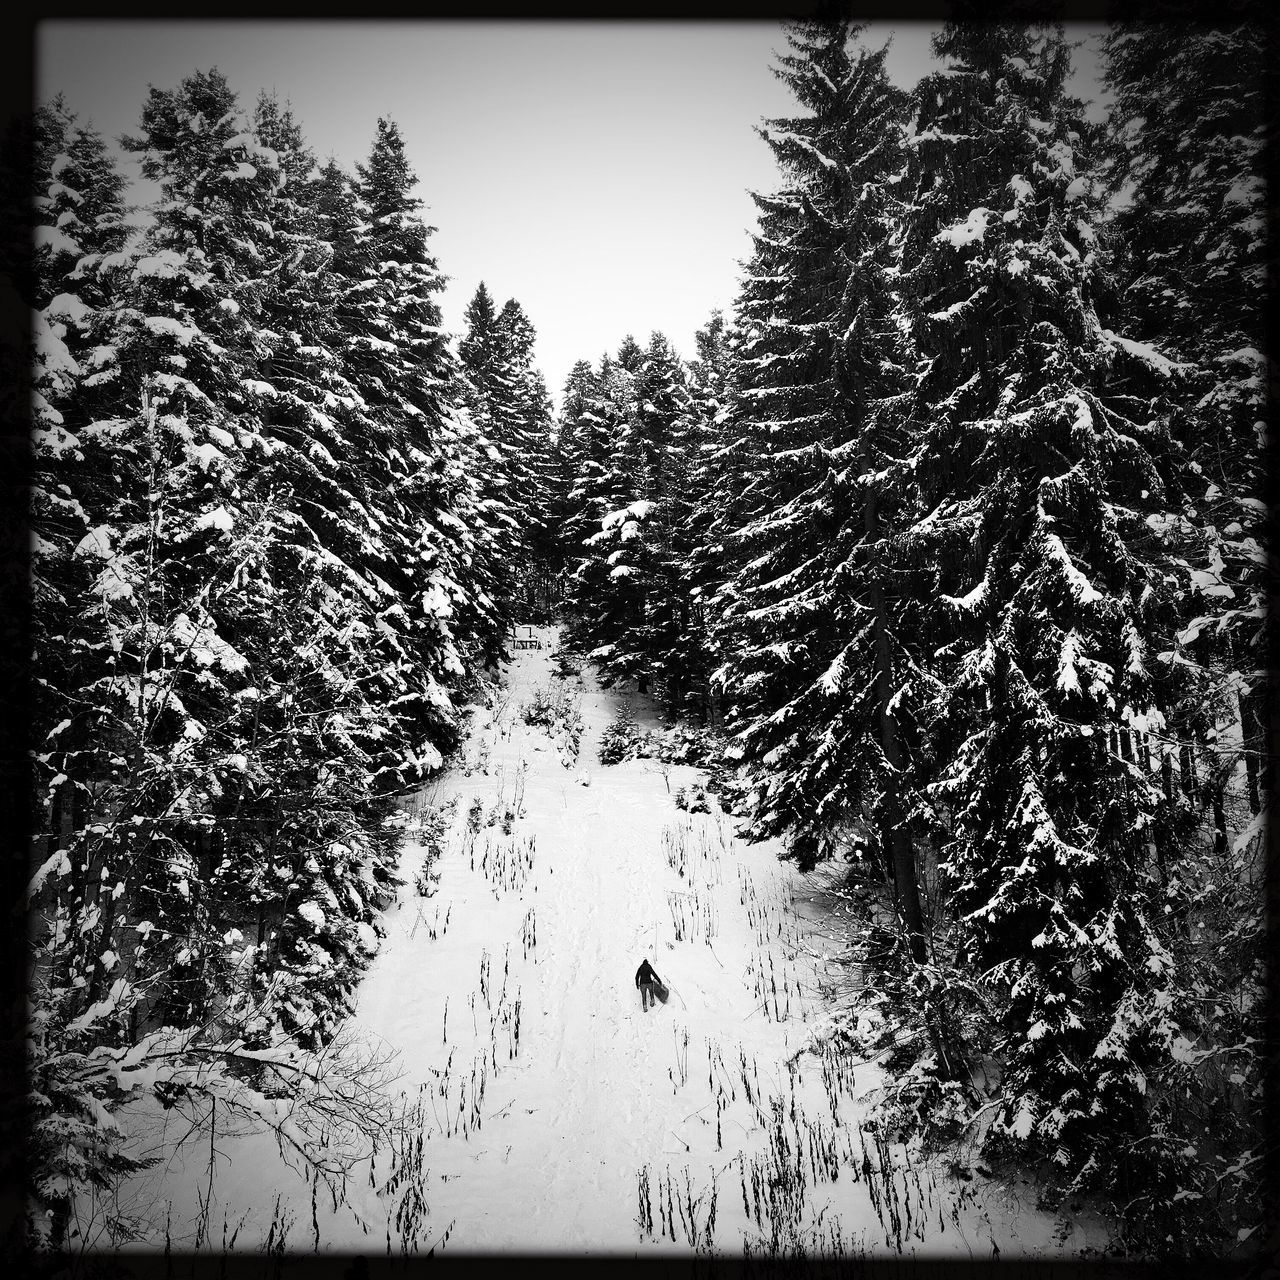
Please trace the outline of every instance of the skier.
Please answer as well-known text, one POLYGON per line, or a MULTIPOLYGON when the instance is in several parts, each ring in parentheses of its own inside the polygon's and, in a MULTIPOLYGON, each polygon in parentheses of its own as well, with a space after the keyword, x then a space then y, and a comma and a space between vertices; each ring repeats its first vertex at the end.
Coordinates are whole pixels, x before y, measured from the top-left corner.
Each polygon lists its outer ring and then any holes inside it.
POLYGON ((655 985, 661 984, 661 980, 646 957, 637 971, 635 977, 635 984, 640 989, 642 997, 642 1010, 647 1011, 650 1006, 656 1002, 654 990, 655 985))

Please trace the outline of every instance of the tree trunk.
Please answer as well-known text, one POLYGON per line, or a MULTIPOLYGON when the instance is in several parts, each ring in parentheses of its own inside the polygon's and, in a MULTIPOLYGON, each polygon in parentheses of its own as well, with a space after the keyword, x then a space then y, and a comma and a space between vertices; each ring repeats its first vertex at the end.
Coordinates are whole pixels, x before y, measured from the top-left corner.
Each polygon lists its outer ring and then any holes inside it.
POLYGON ((1211 800, 1215 829, 1215 853, 1219 856, 1224 856, 1227 852, 1229 844, 1225 817, 1224 788, 1218 785, 1210 785, 1211 800))
MULTIPOLYGON (((881 747, 893 773, 884 798, 884 817, 881 830, 882 851, 890 865, 896 906, 905 926, 910 954, 917 965, 926 960, 925 934, 913 845, 905 825, 901 793, 903 758, 896 720, 889 707, 894 693, 892 657, 888 632, 883 588, 877 579, 871 590, 873 611, 872 622, 876 665, 878 728, 881 747), (890 848, 883 848, 887 836, 890 848)), ((876 537, 876 501, 873 495, 866 507, 866 530, 870 540, 876 537)))
MULTIPOLYGON (((57 834, 60 843, 65 838, 65 847, 73 851, 70 855, 72 866, 70 879, 73 895, 78 896, 87 909, 89 900, 90 862, 90 845, 83 839, 78 848, 75 847, 75 837, 86 830, 87 820, 85 792, 83 786, 73 779, 64 785, 70 789, 70 830, 64 835, 60 828, 57 834)), ((63 825, 60 817, 59 828, 63 825)))
MULTIPOLYGON (((50 851, 60 845, 62 841, 63 811, 63 798, 67 783, 63 782, 55 787, 51 799, 48 829, 51 837, 50 851)), ((66 773, 65 755, 64 762, 60 767, 61 772, 66 773)))
POLYGON ((1195 792, 1195 781, 1194 762, 1192 749, 1189 743, 1184 742, 1179 746, 1181 784, 1184 795, 1189 799, 1193 799, 1195 792))
POLYGON ((1250 808, 1254 816, 1261 812, 1260 756, 1265 744, 1262 732, 1263 724, 1263 697, 1265 686, 1250 691, 1239 698, 1239 707, 1250 808))

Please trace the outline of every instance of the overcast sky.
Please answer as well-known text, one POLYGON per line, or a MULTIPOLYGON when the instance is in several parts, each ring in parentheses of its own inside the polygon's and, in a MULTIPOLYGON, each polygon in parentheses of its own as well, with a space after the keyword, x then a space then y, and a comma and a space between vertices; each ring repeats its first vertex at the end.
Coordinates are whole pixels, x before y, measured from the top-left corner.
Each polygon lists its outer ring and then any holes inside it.
MULTIPOLYGON (((536 22, 180 22, 63 20, 42 22, 37 31, 37 92, 42 101, 61 90, 71 108, 110 139, 136 129, 148 84, 170 89, 193 70, 219 67, 248 109, 263 87, 288 100, 320 160, 332 155, 347 168, 367 156, 379 115, 395 119, 404 135, 440 267, 450 279, 442 301, 446 327, 460 333, 466 305, 482 279, 498 302, 517 297, 538 331, 537 359, 556 398, 573 362, 614 350, 629 331, 643 344, 653 329, 663 330, 682 354, 693 355, 693 335, 715 308, 729 309, 755 217, 748 189, 771 190, 778 180, 770 152, 751 127, 763 117, 791 114, 795 106, 769 67, 785 41, 778 23, 536 22)), ((888 72, 906 87, 931 65, 928 28, 918 23, 873 23, 867 39, 880 44, 893 33, 888 72)))

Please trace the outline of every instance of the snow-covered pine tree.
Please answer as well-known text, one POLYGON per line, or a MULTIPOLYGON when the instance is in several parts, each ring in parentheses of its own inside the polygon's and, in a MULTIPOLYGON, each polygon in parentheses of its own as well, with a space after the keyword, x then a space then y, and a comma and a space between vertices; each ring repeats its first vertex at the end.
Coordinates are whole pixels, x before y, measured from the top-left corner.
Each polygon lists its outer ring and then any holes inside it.
POLYGON ((655 332, 646 351, 629 335, 601 378, 614 408, 611 456, 604 463, 606 477, 598 497, 607 501, 587 542, 595 569, 597 599, 591 602, 597 622, 591 631, 592 655, 608 680, 635 679, 643 693, 657 677, 664 697, 672 692, 679 701, 679 681, 665 652, 678 633, 681 610, 680 588, 673 570, 679 554, 672 536, 683 517, 672 502, 687 464, 684 455, 688 424, 688 396, 682 367, 665 336, 655 332))
POLYGON ((804 378, 790 368, 790 356, 799 332, 773 323, 775 314, 785 314, 794 301, 788 296, 790 223, 796 215, 794 193, 784 189, 773 195, 752 193, 758 210, 759 232, 753 235, 753 252, 745 262, 733 308, 733 360, 725 388, 710 491, 714 515, 706 539, 719 565, 712 635, 723 663, 713 672, 712 683, 722 715, 728 715, 736 693, 725 685, 726 663, 741 640, 737 621, 744 608, 737 578, 752 559, 740 532, 778 505, 775 470, 763 462, 773 451, 768 423, 785 420, 793 412, 799 421, 806 413, 795 404, 795 382, 804 387, 804 378))
POLYGON ((644 351, 632 333, 624 336, 612 363, 615 378, 619 379, 620 388, 625 385, 626 390, 619 389, 619 399, 628 400, 632 397, 630 380, 637 373, 644 361, 644 351))
POLYGON ((524 540, 526 559, 517 580, 521 610, 527 618, 547 620, 551 577, 554 572, 547 507, 551 460, 551 404, 543 376, 534 363, 535 328, 516 299, 508 299, 499 314, 498 325, 512 370, 515 397, 509 450, 518 463, 515 469, 515 497, 524 516, 524 540))
MULTIPOLYGON (((759 484, 758 463, 765 444, 759 437, 759 417, 756 411, 757 394, 767 382, 770 359, 753 360, 746 354, 766 338, 773 294, 769 247, 762 239, 746 263, 724 337, 724 371, 717 383, 715 418, 704 429, 698 488, 702 497, 701 530, 694 542, 690 582, 699 595, 703 624, 708 634, 708 699, 712 721, 722 726, 733 702, 733 691, 725 687, 726 665, 738 640, 737 619, 741 603, 737 577, 749 560, 739 531, 768 508, 767 486, 759 484)), ((734 760, 739 748, 729 744, 726 757, 734 760)), ((731 790, 746 785, 744 769, 731 790)))
POLYGON ((587 533, 576 526, 579 513, 572 498, 576 480, 584 463, 582 455, 585 437, 583 423, 590 397, 596 385, 595 375, 588 360, 578 360, 572 367, 562 391, 560 408, 555 417, 547 505, 549 523, 555 542, 552 559, 557 568, 553 594, 558 608, 564 605, 567 576, 577 562, 576 551, 587 533))
MULTIPOLYGON (((413 272, 385 269, 355 182, 331 160, 319 172, 314 196, 320 236, 331 255, 324 281, 331 291, 339 383, 325 390, 320 407, 338 438, 324 443, 340 461, 337 472, 346 479, 347 496, 327 518, 349 522, 350 559, 377 600, 376 632, 388 659, 382 677, 397 684, 384 698, 383 715, 394 714, 399 734, 384 739, 387 780, 393 786, 427 767, 452 738, 452 717, 442 691, 477 650, 486 651, 500 625, 477 569, 461 567, 492 531, 485 519, 473 519, 476 440, 454 410, 452 394, 441 395, 437 384, 454 376, 444 345, 432 339, 426 363, 408 365, 392 342, 390 290, 403 275, 405 288, 415 288, 413 272), (423 513, 417 506, 421 487, 429 485, 441 508, 423 513), (420 662, 423 628, 432 635, 426 664, 420 662), (456 567, 456 578, 439 578, 445 565, 456 567), (412 380, 422 373, 428 381, 415 389, 412 380), (456 646, 438 633, 456 633, 456 646), (427 409, 439 412, 435 421, 427 421, 427 409), (436 548, 423 550, 424 538, 436 548)), ((425 228, 406 228, 407 250, 425 253, 425 228)), ((399 214, 413 223, 413 200, 399 214)), ((434 280, 429 264, 422 264, 427 284, 434 280)))
POLYGON ((917 406, 921 429, 913 461, 927 513, 908 533, 936 564, 925 628, 936 637, 943 686, 931 735, 941 766, 933 791, 938 851, 959 919, 960 959, 988 987, 995 1016, 994 1042, 968 1046, 972 1054, 994 1052, 1003 1066, 987 1150, 1049 1159, 1051 1191, 1092 1185, 1125 1197, 1168 1190, 1180 1161, 1153 1129, 1142 1091, 1172 1045, 1173 965, 1156 927, 1149 834, 1164 798, 1143 764, 1118 748, 1119 737, 1158 723, 1159 675, 1146 645, 1169 606, 1167 579, 1146 553, 1144 517, 1162 504, 1170 449, 1158 423, 1131 420, 1105 396, 1116 351, 1099 322, 1093 298, 1106 294, 1086 125, 1064 88, 1070 57, 1059 26, 1024 24, 1021 12, 1005 21, 952 22, 934 42, 945 69, 920 81, 903 264, 912 337, 925 361, 917 406))
MULTIPOLYGON (((38 230, 34 247, 33 300, 38 308, 46 309, 58 293, 80 298, 88 312, 103 309, 109 298, 109 282, 97 275, 104 256, 122 251, 130 235, 124 198, 125 180, 108 153, 104 139, 92 126, 82 125, 60 94, 34 113, 35 177, 38 187, 33 199, 38 230)), ((74 359, 82 358, 91 341, 86 314, 69 302, 67 311, 55 310, 52 317, 63 324, 62 341, 74 359)))
POLYGON ((272 233, 271 285, 263 297, 259 378, 272 389, 264 411, 264 434, 273 443, 270 457, 244 483, 273 496, 271 575, 292 587, 274 613, 261 619, 263 634, 253 648, 270 656, 262 668, 272 684, 289 688, 289 698, 259 703, 254 760, 266 781, 241 802, 236 826, 214 834, 221 856, 212 880, 239 904, 249 935, 238 965, 249 976, 241 1000, 272 995, 246 1035, 258 1043, 275 1037, 277 1021, 288 1035, 312 1046, 326 1041, 349 1009, 350 991, 376 945, 375 915, 391 894, 395 848, 382 824, 389 806, 378 770, 413 753, 417 726, 396 714, 401 699, 413 693, 401 605, 376 572, 391 526, 369 486, 368 458, 351 446, 376 434, 343 367, 343 334, 337 315, 343 280, 331 269, 333 251, 321 237, 316 162, 288 108, 264 93, 254 110, 254 135, 276 158, 281 180, 267 210, 272 233))
POLYGON ((79 124, 60 97, 34 112, 34 205, 36 217, 31 306, 34 326, 33 451, 34 472, 31 494, 33 620, 36 630, 33 673, 40 687, 36 738, 51 776, 63 778, 40 798, 40 812, 48 811, 50 832, 61 832, 64 815, 85 805, 75 761, 89 734, 85 718, 74 713, 66 700, 76 695, 100 659, 68 643, 79 599, 89 580, 73 550, 89 530, 89 513, 78 494, 87 496, 89 510, 100 504, 110 483, 105 458, 86 458, 77 436, 66 428, 93 417, 87 380, 97 344, 106 334, 113 273, 102 269, 104 259, 117 260, 129 237, 123 195, 125 183, 96 131, 79 124), (43 737, 59 724, 56 743, 43 737))
POLYGON ((513 440, 509 439, 517 413, 518 391, 508 328, 503 322, 485 283, 481 281, 464 315, 467 327, 458 344, 459 361, 466 380, 464 400, 484 440, 486 451, 491 451, 484 481, 495 495, 499 495, 518 531, 520 527, 516 514, 515 475, 521 464, 513 440))
POLYGON ((77 429, 93 411, 93 396, 85 385, 97 343, 104 340, 112 274, 100 266, 108 257, 120 264, 128 236, 123 200, 124 182, 96 131, 81 124, 58 98, 35 111, 29 131, 33 260, 11 280, 25 286, 33 320, 31 480, 30 677, 34 693, 29 743, 34 759, 33 883, 26 898, 34 928, 28 953, 30 1012, 26 1033, 29 1112, 24 1146, 31 1192, 26 1228, 36 1242, 57 1245, 68 1240, 72 1197, 85 1185, 106 1186, 114 1177, 149 1164, 124 1153, 122 1136, 102 1110, 103 1090, 87 1060, 96 1039, 71 1030, 87 1010, 76 985, 86 982, 83 960, 72 940, 105 901, 89 873, 108 866, 89 867, 83 831, 93 811, 101 756, 97 732, 104 715, 89 692, 105 667, 100 631, 80 626, 80 613, 94 575, 77 550, 111 491, 109 458, 80 442, 77 429))
POLYGON ((466 329, 459 342, 458 353, 465 384, 463 399, 475 429, 476 497, 485 524, 497 536, 480 544, 472 571, 483 585, 502 629, 493 635, 493 647, 485 656, 486 664, 496 663, 514 619, 515 573, 509 571, 522 541, 521 513, 513 498, 511 469, 512 459, 498 440, 502 430, 494 424, 508 421, 514 411, 515 392, 504 356, 496 308, 483 280, 465 311, 466 329))
POLYGON ((912 569, 895 547, 893 532, 913 511, 903 407, 906 360, 890 281, 895 207, 889 184, 902 168, 906 98, 886 80, 883 51, 850 53, 859 30, 838 22, 794 25, 777 71, 809 115, 770 123, 763 131, 789 181, 778 195, 761 199, 761 229, 742 307, 751 335, 742 346, 738 420, 764 447, 755 471, 757 513, 734 535, 748 561, 736 572, 727 626, 733 639, 724 677, 743 765, 753 785, 747 801, 752 832, 759 837, 784 833, 800 865, 808 866, 850 839, 859 827, 871 834, 918 960, 924 959, 924 934, 908 816, 913 790, 902 726, 920 699, 911 623, 912 569))
MULTIPOLYGON (((614 567, 629 566, 637 576, 626 584, 643 590, 638 625, 626 644, 633 656, 629 664, 646 687, 651 680, 656 694, 673 715, 682 710, 689 690, 677 645, 689 625, 690 599, 682 568, 687 554, 687 525, 692 507, 690 442, 691 408, 684 367, 664 334, 653 332, 634 379, 632 409, 621 445, 624 454, 639 461, 631 471, 632 499, 628 506, 639 536, 623 543, 622 534, 630 520, 616 525, 620 539, 612 554, 618 556, 614 567), (642 515, 638 503, 648 503, 642 515)), ((616 650, 611 660, 620 661, 616 650)))
POLYGON ((380 117, 368 160, 357 166, 356 192, 361 214, 353 301, 359 308, 349 323, 349 355, 358 389, 380 425, 389 479, 388 500, 397 508, 401 543, 413 551, 387 560, 383 576, 405 605, 420 693, 404 711, 418 718, 419 746, 415 759, 402 762, 412 771, 438 764, 439 750, 456 740, 456 715, 450 691, 467 672, 469 641, 483 649, 502 628, 491 600, 467 590, 465 566, 474 536, 461 516, 467 505, 464 474, 471 462, 467 432, 455 413, 460 393, 458 367, 448 347, 436 296, 444 283, 427 243, 432 230, 420 220, 421 201, 411 193, 418 180, 410 168, 397 124, 380 117), (466 619, 471 635, 455 634, 460 618, 466 619))
MULTIPOLYGON (((615 643, 622 641, 637 620, 635 601, 623 574, 613 575, 612 553, 603 544, 622 540, 621 524, 630 523, 626 541, 639 531, 635 514, 621 516, 606 529, 604 523, 617 513, 624 513, 631 500, 631 487, 621 446, 628 431, 628 414, 632 400, 632 373, 606 354, 585 394, 575 422, 577 474, 569 498, 571 513, 565 529, 569 550, 565 607, 567 639, 577 647, 587 649, 597 663, 608 663, 615 643)), ((638 365, 638 346, 629 338, 621 349, 638 365)), ((601 667, 610 683, 617 676, 601 667)))
MULTIPOLYGON (((238 483, 270 450, 260 431, 262 390, 253 377, 261 353, 254 326, 261 300, 262 211, 277 179, 273 160, 247 135, 226 81, 215 72, 190 76, 176 91, 151 91, 137 141, 146 176, 161 181, 162 198, 137 254, 113 252, 119 233, 94 245, 87 221, 76 272, 111 287, 111 306, 98 309, 82 359, 69 372, 78 385, 64 403, 64 425, 85 463, 67 475, 66 505, 87 528, 72 551, 75 596, 57 640, 78 680, 55 732, 80 736, 69 807, 52 806, 55 829, 29 890, 44 927, 36 942, 35 1055, 55 1073, 70 1069, 95 1099, 100 1129, 112 1128, 100 1108, 111 1087, 102 1053, 133 1042, 158 1022, 192 1026, 216 1010, 237 990, 236 953, 210 889, 213 831, 257 779, 244 745, 253 717, 245 672, 263 654, 250 646, 258 616, 271 611, 270 579, 253 572, 265 563, 264 505, 238 483)), ((87 1160, 62 1147, 64 1201, 76 1180, 96 1181, 111 1139, 101 1132, 87 1160)), ((53 1088, 50 1124, 61 1125, 74 1098, 53 1088)), ((109 183, 98 193, 108 224, 119 222, 109 183)), ((50 158, 50 176, 74 173, 68 153, 50 158)), ((82 322, 87 312, 61 303, 60 313, 82 322)))
MULTIPOLYGON (((263 1002, 245 1036, 266 1041, 280 1019, 289 1034, 317 1044, 330 1035, 375 941, 368 922, 389 891, 391 851, 374 796, 387 789, 379 770, 398 771, 421 752, 407 725, 385 709, 403 703, 404 646, 386 642, 399 604, 367 579, 367 541, 349 523, 359 515, 360 466, 351 464, 320 406, 355 402, 340 370, 327 251, 318 238, 310 180, 314 162, 287 110, 264 98, 250 127, 222 79, 216 72, 189 77, 174 94, 153 94, 143 114, 144 167, 166 187, 148 243, 161 283, 181 272, 183 255, 228 288, 224 295, 199 277, 188 294, 140 283, 134 307, 148 310, 141 328, 194 348, 204 328, 222 329, 209 363, 179 365, 187 376, 178 387, 188 419, 206 415, 214 449, 199 446, 184 459, 198 470, 167 469, 151 542, 169 557, 194 606, 172 614, 165 643, 197 672, 192 692, 180 688, 199 742, 216 747, 208 779, 182 802, 196 808, 188 860, 174 860, 177 895, 217 945, 150 929, 143 942, 170 971, 167 991, 146 1016, 183 1027, 201 1019, 212 1001, 230 1025, 243 1016, 273 983, 274 1000, 263 1002), (165 495, 180 505, 216 474, 218 505, 196 516, 194 527, 216 529, 203 564, 186 538, 173 555, 161 528, 165 495), (211 669, 231 678, 231 703, 202 715, 211 669), (205 952, 234 967, 220 991, 214 989, 205 952), (241 925, 257 933, 245 945, 241 925)), ((148 877, 132 910, 145 921, 173 911, 170 891, 148 877)), ((182 419, 153 412, 144 416, 150 436, 182 419)), ((158 477, 151 472, 139 489, 155 496, 158 477)), ((399 546, 381 552, 398 560, 399 546)))
POLYGON ((466 309, 464 315, 467 327, 458 344, 459 359, 471 385, 466 396, 468 406, 477 417, 485 411, 486 400, 493 398, 497 392, 490 384, 497 379, 500 357, 497 330, 497 310, 486 284, 482 279, 466 309))
POLYGON ((543 381, 533 362, 534 328, 514 298, 497 311, 483 281, 465 312, 468 327, 459 344, 459 357, 468 382, 467 403, 483 439, 484 464, 480 476, 486 500, 506 531, 494 570, 502 579, 507 594, 503 603, 505 624, 545 616, 548 595, 545 496, 550 443, 550 406, 543 381))
POLYGON ((95 825, 91 866, 109 857, 114 905, 90 936, 85 999, 100 1000, 116 967, 149 992, 143 1017, 185 1026, 205 1016, 234 983, 232 949, 222 939, 208 890, 214 852, 210 832, 255 782, 249 742, 257 709, 240 692, 253 685, 249 669, 269 655, 253 643, 262 637, 261 619, 275 611, 268 563, 272 498, 243 483, 272 453, 261 427, 269 388, 255 377, 266 348, 258 332, 271 238, 264 216, 279 179, 275 156, 254 141, 225 78, 213 71, 194 73, 173 90, 152 89, 143 107, 140 132, 124 144, 140 154, 143 175, 161 184, 162 194, 114 317, 115 334, 90 382, 111 389, 110 415, 85 426, 80 435, 113 454, 120 486, 77 552, 99 563, 86 621, 100 628, 113 658, 94 689, 108 713, 99 740, 111 750, 99 773, 123 785, 106 803, 112 821, 95 825), (141 919, 149 925, 132 951, 134 974, 121 964, 125 929, 141 919))
MULTIPOLYGON (((414 517, 408 512, 392 454, 403 455, 407 420, 414 414, 396 412, 390 386, 403 368, 387 337, 383 302, 387 286, 374 261, 368 226, 353 179, 331 159, 320 169, 313 194, 318 234, 330 256, 323 280, 333 299, 323 310, 337 330, 332 340, 340 359, 332 375, 340 380, 332 386, 322 383, 318 442, 332 453, 347 496, 328 517, 347 523, 354 545, 344 558, 359 569, 382 603, 377 629, 384 641, 416 654, 415 629, 422 624, 417 609, 408 609, 390 577, 389 565, 398 564, 401 575, 420 562, 410 546, 420 536, 414 517)), ((485 633, 494 628, 491 607, 476 580, 459 604, 462 634, 485 633)), ((438 422, 435 429, 442 438, 434 462, 451 473, 459 468, 454 453, 465 452, 465 429, 451 424, 453 448, 444 448, 448 431, 438 422)), ((399 691, 391 697, 413 740, 421 737, 421 695, 400 706, 399 691)), ((398 678, 419 682, 414 660, 393 662, 398 678)), ((467 487, 455 478, 443 487, 452 491, 467 487)), ((471 530, 479 538, 486 526, 471 530)), ((394 755, 399 744, 388 743, 394 755)))
POLYGON ((1263 13, 1248 2, 1227 9, 1211 27, 1182 21, 1176 9, 1161 13, 1165 21, 1120 23, 1105 41, 1108 84, 1115 94, 1111 128, 1119 208, 1115 219, 1124 247, 1121 344, 1153 385, 1189 462, 1190 508, 1184 516, 1200 545, 1186 548, 1187 624, 1178 638, 1178 663, 1201 670, 1194 696, 1178 716, 1180 732, 1201 742, 1188 752, 1187 789, 1212 795, 1220 843, 1228 837, 1221 811, 1223 782, 1241 764, 1229 740, 1244 743, 1250 810, 1259 815, 1266 790, 1265 757, 1259 758, 1266 719, 1264 595, 1266 512, 1262 498, 1267 442, 1263 421, 1267 391, 1262 357, 1266 270, 1265 222, 1263 13))
MULTIPOLYGON (((436 766, 455 723, 449 694, 493 623, 492 608, 465 572, 476 540, 493 533, 478 520, 468 425, 452 413, 454 374, 429 296, 438 281, 403 186, 411 180, 393 129, 382 128, 359 192, 332 164, 320 175, 288 109, 265 96, 248 122, 223 76, 212 70, 148 95, 137 137, 125 140, 163 193, 137 249, 127 247, 121 184, 99 139, 56 104, 39 118, 38 252, 30 302, 37 312, 42 577, 38 625, 48 639, 40 705, 39 796, 48 827, 29 892, 38 922, 31 1043, 40 1092, 37 1223, 58 1238, 76 1188, 124 1170, 108 1109, 115 1098, 110 1060, 132 1045, 167 1106, 183 1093, 189 1064, 223 1062, 220 1034, 262 1045, 283 1031, 304 1044, 325 1043, 347 1010, 354 979, 378 943, 377 912, 392 885, 393 834, 383 822, 386 792, 436 766)), ((201 1070, 197 1088, 215 1097, 222 1069, 201 1070)))
POLYGON ((1158 15, 1121 8, 1103 43, 1106 81, 1114 96, 1109 121, 1116 230, 1121 249, 1113 339, 1127 368, 1127 394, 1149 416, 1168 421, 1184 481, 1180 501, 1149 522, 1176 583, 1178 614, 1154 641, 1168 673, 1164 731, 1131 744, 1162 767, 1167 814, 1153 832, 1165 905, 1164 936, 1180 972, 1179 1035, 1198 1046, 1148 1082, 1148 1110, 1158 1113, 1171 1145, 1196 1148, 1202 1180, 1178 1212, 1187 1240, 1198 1230, 1247 1231, 1261 1217, 1265 1192, 1252 1157, 1266 1149, 1254 1117, 1265 1067, 1251 1047, 1265 1036, 1263 859, 1270 787, 1268 740, 1276 722, 1275 688, 1268 689, 1269 654, 1275 642, 1266 610, 1269 520, 1265 477, 1275 474, 1274 439, 1266 434, 1266 186, 1267 14, 1248 2, 1221 7, 1210 23, 1187 6, 1163 6, 1158 15))
POLYGON ((719 686, 710 678, 721 664, 715 640, 719 590, 724 576, 724 551, 720 518, 725 505, 724 434, 733 362, 732 330, 722 313, 717 310, 695 336, 697 355, 688 365, 689 423, 682 463, 686 471, 687 497, 681 524, 682 553, 676 571, 687 598, 685 625, 668 645, 668 663, 681 671, 685 689, 682 712, 705 724, 719 725, 719 686))
MULTIPOLYGON (((1236 723, 1256 752, 1265 715, 1262 666, 1264 507, 1262 501, 1266 394, 1263 333, 1266 280, 1264 17, 1261 7, 1248 1, 1227 7, 1211 26, 1190 21, 1191 13, 1162 7, 1158 24, 1139 19, 1114 26, 1105 42, 1107 82, 1115 96, 1111 116, 1119 207, 1115 221, 1123 242, 1122 312, 1124 354, 1147 365, 1193 472, 1190 519, 1203 540, 1185 569, 1191 616, 1179 643, 1181 660, 1203 662, 1207 684, 1196 691, 1206 758, 1219 751, 1217 719, 1236 723)), ((1265 781, 1254 771, 1249 788, 1254 813, 1259 812, 1265 781)), ((1205 759, 1208 774, 1223 774, 1205 759)), ((1223 760, 1229 773, 1239 761, 1223 760)), ((1221 776, 1209 786, 1220 792, 1221 776)))

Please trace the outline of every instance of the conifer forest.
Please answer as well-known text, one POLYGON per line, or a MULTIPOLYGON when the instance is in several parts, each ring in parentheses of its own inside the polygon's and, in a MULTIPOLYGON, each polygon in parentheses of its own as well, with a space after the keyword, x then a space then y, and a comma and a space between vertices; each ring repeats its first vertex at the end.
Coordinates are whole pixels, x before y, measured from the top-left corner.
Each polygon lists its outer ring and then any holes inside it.
MULTIPOLYGON (((1212 25, 1113 21, 1101 43, 1105 120, 1067 91, 1070 49, 1060 24, 951 21, 933 37, 937 68, 905 90, 852 18, 780 26, 774 70, 795 104, 790 117, 748 121, 776 161, 731 309, 712 312, 685 353, 660 331, 581 358, 553 398, 535 361, 536 317, 480 284, 457 334, 440 317, 445 275, 423 212, 433 181, 406 160, 403 122, 379 118, 364 160, 347 171, 272 92, 242 102, 216 67, 141 90, 137 130, 120 141, 159 193, 139 221, 112 143, 55 96, 6 140, 6 276, 31 313, 29 486, 32 733, 27 1055, 29 1195, 14 1238, 49 1255, 166 1244, 166 1217, 124 1211, 119 1191, 161 1160, 133 1140, 129 1118, 143 1102, 209 1149, 229 1116, 266 1127, 323 1188, 339 1161, 334 1134, 372 1132, 397 1171, 431 1163, 432 1138, 380 1083, 392 1068, 349 1030, 400 900, 419 912, 415 948, 464 917, 439 853, 454 822, 495 905, 520 892, 552 850, 521 832, 521 787, 498 820, 439 801, 486 716, 498 723, 512 663, 547 662, 548 683, 513 717, 565 779, 563 806, 600 804, 608 770, 649 769, 680 827, 653 856, 682 892, 654 962, 682 999, 633 1018, 684 1017, 679 950, 730 928, 690 886, 712 862, 758 924, 739 846, 838 905, 821 1010, 823 1079, 879 1071, 860 1120, 812 1129, 794 1215, 862 1141, 854 1182, 894 1147, 1003 1181, 1024 1175, 1045 1213, 1084 1206, 1105 1223, 1097 1256, 1247 1258, 1275 1241, 1264 1177, 1278 1155, 1263 1103, 1269 1058, 1266 822, 1277 740, 1268 671, 1268 466, 1266 88, 1263 9, 1243 0, 1212 25), (571 693, 626 705, 589 753, 571 693)), ((480 965, 482 999, 512 1063, 537 1017, 487 965, 480 965)), ((677 1232, 670 1181, 644 1163, 636 1239, 677 1232)), ((721 1251, 716 1205, 689 1194, 677 1207, 691 1250, 721 1251)), ((841 1253, 836 1234, 797 1245, 775 1197, 756 1252, 841 1253)), ((764 1223, 746 1155, 721 1184, 721 1212, 764 1223)), ((557 862, 511 944, 527 961, 566 874, 557 862)), ((454 994, 431 1031, 432 1071, 481 1001, 454 994)), ((774 1021, 802 997, 761 960, 753 989, 774 1021)), ((399 1227, 432 1215, 393 1178, 399 1227)), ((715 1151, 736 1139, 716 1085, 715 1151)), ((442 1248, 467 1225, 435 1220, 422 1237, 442 1248)), ((689 1033, 661 1087, 685 1087, 689 1033)))

